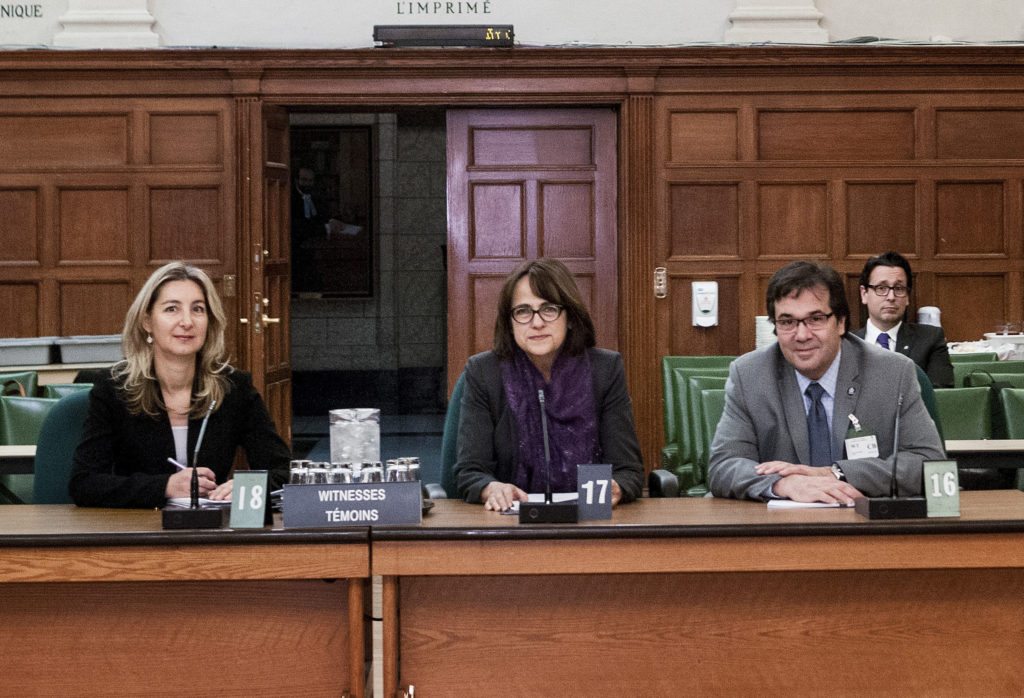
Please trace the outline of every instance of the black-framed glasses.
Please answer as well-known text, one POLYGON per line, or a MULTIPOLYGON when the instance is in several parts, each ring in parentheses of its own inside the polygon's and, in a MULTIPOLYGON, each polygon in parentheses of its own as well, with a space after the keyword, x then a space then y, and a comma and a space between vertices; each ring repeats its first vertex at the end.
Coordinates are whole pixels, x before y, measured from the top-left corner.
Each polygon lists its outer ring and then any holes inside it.
POLYGON ((908 286, 900 285, 891 286, 887 285, 872 285, 870 284, 865 287, 871 290, 877 295, 881 297, 886 297, 891 290, 896 297, 904 297, 908 295, 909 290, 908 286))
POLYGON ((812 331, 824 329, 835 313, 816 313, 800 319, 789 317, 774 318, 772 321, 778 331, 784 333, 791 333, 796 331, 800 324, 802 324, 812 331))
POLYGON ((553 322, 560 316, 563 310, 563 306, 550 303, 546 303, 535 309, 530 306, 525 304, 514 307, 511 312, 512 319, 517 323, 525 325, 531 323, 535 315, 539 315, 544 322, 553 322))

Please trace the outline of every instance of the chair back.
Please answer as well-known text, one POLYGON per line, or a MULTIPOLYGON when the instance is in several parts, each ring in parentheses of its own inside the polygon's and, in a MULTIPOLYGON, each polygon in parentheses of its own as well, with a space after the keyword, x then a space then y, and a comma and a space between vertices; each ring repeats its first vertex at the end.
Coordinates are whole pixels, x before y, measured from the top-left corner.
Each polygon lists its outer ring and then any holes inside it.
POLYGON ((948 440, 973 439, 987 439, 992 437, 992 411, 990 399, 990 387, 966 387, 964 388, 938 388, 934 390, 936 402, 941 420, 944 438, 948 440))
POLYGON ((1012 439, 1024 439, 1024 389, 1018 388, 1004 388, 1000 393, 1000 398, 1002 402, 1006 424, 1006 437, 1012 439))
MULTIPOLYGON (((679 443, 679 434, 676 393, 674 370, 678 368, 716 368, 727 367, 737 357, 733 356, 662 356, 662 378, 663 418, 665 422, 665 443, 670 445, 679 443)), ((668 453, 663 450, 662 467, 668 467, 676 462, 676 451, 674 447, 668 453)))
POLYGON ((1024 360, 1008 360, 1004 361, 997 361, 985 362, 981 361, 973 362, 953 363, 954 375, 954 387, 965 387, 965 380, 968 375, 975 372, 983 371, 991 373, 1019 373, 1024 372, 1024 360))
POLYGON ((465 373, 459 376, 454 386, 447 408, 442 436, 440 469, 441 485, 448 497, 452 499, 458 499, 459 495, 455 478, 454 469, 457 459, 457 440, 461 407, 461 400, 465 384, 465 373))
POLYGON ((915 364, 917 376, 923 402, 937 429, 940 439, 944 441, 944 433, 941 418, 935 396, 934 388, 932 383, 926 372, 919 366, 915 364))
POLYGON ((706 389, 724 389, 727 380, 727 376, 713 376, 702 375, 687 377, 687 414, 689 421, 688 433, 692 436, 690 450, 695 468, 695 483, 686 492, 691 496, 704 496, 707 490, 706 483, 707 459, 710 443, 706 440, 703 422, 703 400, 702 391, 706 389))
POLYGON ((977 362, 993 362, 998 360, 998 355, 994 352, 973 352, 971 353, 959 354, 949 353, 951 364, 977 362))
POLYGON ((665 359, 713 359, 705 366, 675 365, 668 373, 668 382, 664 397, 664 408, 666 415, 671 415, 671 427, 666 416, 666 432, 672 439, 666 438, 666 443, 662 450, 663 466, 679 478, 681 492, 698 484, 699 478, 695 463, 697 456, 691 427, 689 385, 688 380, 691 376, 707 376, 728 377, 728 364, 734 357, 665 357, 665 359))
POLYGON ((1024 388, 1024 372, 1020 373, 1011 373, 980 371, 974 371, 965 377, 965 387, 972 387, 989 386, 995 383, 1002 383, 1017 388, 1024 388))
POLYGON ((36 371, 26 371, 22 372, 0 373, 0 395, 15 395, 23 397, 35 397, 38 385, 38 375, 36 371))
POLYGON ((47 414, 58 401, 54 399, 28 397, 0 396, 0 444, 7 445, 32 445, 37 444, 42 423, 47 414))
MULTIPOLYGON (((707 388, 700 391, 701 401, 701 419, 700 430, 702 434, 703 451, 701 457, 702 482, 706 491, 707 473, 711 446, 719 422, 723 414, 726 400, 726 393, 724 386, 720 388, 707 388)), ((704 495, 695 491, 691 494, 698 496, 704 495)))
POLYGON ((89 392, 77 391, 69 394, 59 400, 48 413, 41 426, 35 460, 33 486, 33 504, 63 504, 72 502, 68 492, 68 486, 74 453, 80 440, 89 405, 89 392))
POLYGON ((59 399, 76 392, 88 392, 92 387, 93 383, 56 383, 52 384, 47 384, 43 386, 43 396, 48 398, 59 399))

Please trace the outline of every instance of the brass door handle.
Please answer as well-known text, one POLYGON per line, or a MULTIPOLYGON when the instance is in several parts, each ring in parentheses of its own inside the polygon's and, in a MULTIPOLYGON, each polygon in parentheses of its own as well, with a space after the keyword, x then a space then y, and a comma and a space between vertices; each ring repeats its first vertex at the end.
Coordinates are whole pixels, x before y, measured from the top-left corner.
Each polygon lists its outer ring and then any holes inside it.
POLYGON ((262 314, 262 320, 263 324, 267 325, 272 324, 280 324, 280 318, 275 318, 269 317, 265 314, 262 314))

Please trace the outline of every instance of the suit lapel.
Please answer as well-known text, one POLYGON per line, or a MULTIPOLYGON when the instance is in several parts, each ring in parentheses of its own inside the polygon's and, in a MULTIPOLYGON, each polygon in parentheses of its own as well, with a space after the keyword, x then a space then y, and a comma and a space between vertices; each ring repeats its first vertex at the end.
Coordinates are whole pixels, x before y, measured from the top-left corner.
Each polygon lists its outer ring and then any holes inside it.
POLYGON ((902 354, 910 357, 910 348, 913 344, 914 334, 913 330, 905 320, 900 326, 897 336, 897 351, 902 354))
POLYGON ((804 397, 799 390, 793 367, 784 359, 780 349, 777 353, 778 360, 776 377, 781 390, 783 409, 786 421, 787 430, 790 436, 799 463, 809 463, 810 453, 804 397))
POLYGON ((861 390, 860 369, 860 348, 855 345, 853 341, 843 340, 842 345, 842 352, 834 399, 832 428, 833 452, 837 459, 844 457, 845 438, 849 425, 849 416, 855 412, 861 390))

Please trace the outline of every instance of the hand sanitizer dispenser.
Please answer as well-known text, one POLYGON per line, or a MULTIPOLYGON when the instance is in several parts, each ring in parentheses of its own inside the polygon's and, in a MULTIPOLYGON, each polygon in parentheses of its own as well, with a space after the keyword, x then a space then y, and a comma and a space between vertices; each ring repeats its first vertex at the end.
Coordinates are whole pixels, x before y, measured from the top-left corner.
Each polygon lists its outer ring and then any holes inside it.
POLYGON ((718 326, 718 284, 714 281, 694 281, 692 285, 692 325, 702 327, 718 326))

